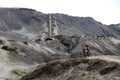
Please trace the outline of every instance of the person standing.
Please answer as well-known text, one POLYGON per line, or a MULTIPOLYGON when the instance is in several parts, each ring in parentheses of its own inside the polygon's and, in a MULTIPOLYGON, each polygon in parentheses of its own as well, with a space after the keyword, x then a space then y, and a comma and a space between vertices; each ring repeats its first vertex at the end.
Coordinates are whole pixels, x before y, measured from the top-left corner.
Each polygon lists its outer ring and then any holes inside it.
POLYGON ((83 48, 82 53, 83 51, 83 54, 85 57, 90 56, 89 46, 88 45, 84 45, 83 48))

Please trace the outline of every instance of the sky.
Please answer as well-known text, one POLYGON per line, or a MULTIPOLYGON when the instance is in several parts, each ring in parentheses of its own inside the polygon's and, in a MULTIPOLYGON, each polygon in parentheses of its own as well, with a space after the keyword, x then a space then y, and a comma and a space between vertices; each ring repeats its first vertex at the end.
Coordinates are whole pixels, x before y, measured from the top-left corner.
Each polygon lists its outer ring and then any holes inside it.
POLYGON ((103 23, 103 24, 107 24, 107 25, 111 24, 115 24, 120 23, 120 0, 0 0, 0 7, 16 7, 29 8, 34 9, 41 12, 46 13, 60 13, 67 14, 72 16, 87 17, 92 17, 96 20, 103 23))

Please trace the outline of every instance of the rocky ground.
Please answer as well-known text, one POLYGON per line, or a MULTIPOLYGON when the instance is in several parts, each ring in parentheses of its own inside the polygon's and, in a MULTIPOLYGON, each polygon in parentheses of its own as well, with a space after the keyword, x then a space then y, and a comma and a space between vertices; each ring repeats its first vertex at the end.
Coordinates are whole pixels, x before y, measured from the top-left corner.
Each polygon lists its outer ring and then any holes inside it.
POLYGON ((93 56, 91 57, 79 59, 62 60, 60 60, 52 61, 48 63, 41 66, 37 66, 39 67, 33 71, 34 72, 28 74, 28 75, 25 76, 21 79, 19 80, 120 80, 120 56, 93 56))
POLYGON ((70 57, 68 56, 70 55, 66 52, 63 52, 55 49, 51 47, 51 48, 44 44, 46 43, 40 44, 35 42, 31 40, 21 38, 11 35, 2 35, 1 33, 0 40, 0 80, 4 80, 7 79, 12 80, 16 80, 20 78, 24 75, 30 71, 31 72, 35 67, 36 66, 39 64, 46 63, 52 60, 58 59, 62 59, 70 57))
MULTIPOLYGON (((94 79, 93 78, 96 74, 100 77, 106 80, 107 79, 106 75, 102 75, 100 74, 100 70, 104 69, 107 64, 111 64, 111 62, 118 65, 119 59, 119 57, 115 57, 112 55, 119 55, 119 43, 120 41, 118 39, 112 38, 95 38, 91 37, 79 38, 77 41, 76 38, 71 40, 71 38, 69 37, 55 38, 57 39, 52 40, 37 42, 23 38, 17 37, 14 35, 2 33, 0 35, 0 80, 6 80, 4 79, 12 80, 16 80, 21 78, 21 76, 23 80, 51 80, 67 80, 68 78, 73 80, 77 80, 78 78, 87 80, 87 78, 90 78, 91 80, 96 80, 99 78, 95 77, 96 78, 94 79), (84 57, 81 51, 82 49, 82 45, 85 45, 83 44, 87 44, 90 46, 90 50, 92 57, 85 59, 82 58, 84 57), (92 64, 97 63, 94 61, 97 61, 101 63, 94 66, 100 65, 103 67, 102 68, 94 70, 88 70, 88 67, 92 64), (27 79, 26 77, 22 77, 27 74, 30 75, 34 75, 27 79), (111 57, 105 57, 105 53, 107 55, 111 55, 111 57), (101 57, 94 57, 95 55, 99 55, 101 57), (83 76, 82 75, 86 77, 80 77, 78 76, 83 76), (37 73, 35 69, 37 68, 37 73), (102 60, 100 60, 101 58, 102 56, 102 60), (83 62, 86 61, 87 59, 87 62, 83 62), (89 62, 93 61, 92 63, 89 62), (7 47, 7 48, 5 47, 6 45, 7 47), (83 70, 81 70, 82 67, 83 70), (44 69, 46 70, 44 71, 41 70, 45 70, 44 69), (42 71, 42 72, 40 72, 38 71, 42 71), (32 72, 34 73, 29 73, 32 72), (37 67, 38 65, 38 69, 37 67), (79 70, 80 67, 80 71, 79 70), (89 73, 89 77, 88 75, 89 73)), ((109 76, 111 75, 111 77, 113 76, 112 74, 109 74, 109 76)), ((117 70, 115 72, 117 75, 117 70)), ((120 70, 117 68, 116 68, 116 69, 120 70)), ((113 79, 114 78, 110 79, 113 80, 113 79)), ((114 79, 117 80, 117 78, 114 79)))

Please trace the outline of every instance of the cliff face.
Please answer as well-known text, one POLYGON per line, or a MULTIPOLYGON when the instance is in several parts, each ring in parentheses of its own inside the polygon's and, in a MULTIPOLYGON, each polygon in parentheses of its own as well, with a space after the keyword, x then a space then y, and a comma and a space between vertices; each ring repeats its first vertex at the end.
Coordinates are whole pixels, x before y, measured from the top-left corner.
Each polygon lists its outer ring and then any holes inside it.
POLYGON ((36 11, 35 10, 27 9, 6 9, 2 8, 1 10, 0 8, 0 30, 4 32, 10 33, 11 34, 15 34, 13 33, 24 36, 25 37, 31 37, 38 34, 43 30, 43 26, 45 26, 47 22, 47 15, 44 14, 36 11))
POLYGON ((116 37, 120 39, 120 24, 111 24, 109 27, 109 29, 111 29, 114 35, 115 33, 116 37))
MULTIPOLYGON (((1 8, 0 11, 0 31, 9 33, 10 34, 16 34, 18 36, 26 37, 31 38, 42 35, 43 33, 48 32, 48 26, 50 25, 49 20, 49 15, 47 14, 42 13, 31 9, 17 8, 11 8, 9 9, 5 8, 1 8)), ((93 18, 89 17, 74 17, 62 14, 51 14, 52 18, 51 19, 51 26, 55 26, 54 33, 58 34, 67 35, 75 35, 73 34, 82 35, 93 35, 95 34, 100 35, 111 36, 115 36, 115 35, 111 29, 109 29, 107 25, 103 25, 103 24, 94 20, 93 18)))

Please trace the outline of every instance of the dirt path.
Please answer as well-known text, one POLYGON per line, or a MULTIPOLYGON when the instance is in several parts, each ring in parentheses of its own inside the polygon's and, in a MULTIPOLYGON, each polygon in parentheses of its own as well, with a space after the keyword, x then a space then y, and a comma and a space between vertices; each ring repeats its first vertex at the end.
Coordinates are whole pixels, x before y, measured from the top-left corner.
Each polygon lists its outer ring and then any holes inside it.
POLYGON ((108 61, 112 62, 110 61, 115 62, 116 62, 120 63, 120 56, 116 56, 106 55, 103 55, 99 56, 92 56, 85 59, 98 59, 108 61))

